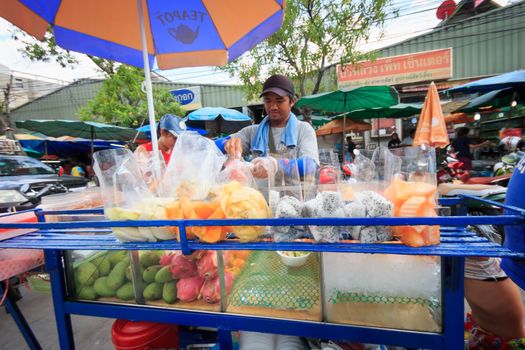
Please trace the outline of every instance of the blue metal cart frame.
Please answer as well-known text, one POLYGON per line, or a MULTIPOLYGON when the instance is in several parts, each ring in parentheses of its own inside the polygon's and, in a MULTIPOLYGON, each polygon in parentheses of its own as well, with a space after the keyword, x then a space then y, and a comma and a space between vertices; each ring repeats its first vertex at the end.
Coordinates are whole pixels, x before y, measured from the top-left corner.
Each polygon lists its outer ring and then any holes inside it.
MULTIPOLYGON (((427 218, 396 218, 274 219, 115 221, 70 222, 44 223, 45 215, 92 214, 102 214, 101 210, 47 211, 35 211, 40 223, 0 223, 0 228, 34 228, 38 231, 0 242, 0 248, 25 248, 44 249, 46 267, 51 276, 52 294, 61 349, 75 349, 70 317, 71 314, 171 323, 182 325, 212 327, 217 328, 221 349, 232 349, 232 341, 230 332, 239 330, 263 332, 393 345, 416 348, 443 349, 461 349, 463 344, 464 290, 463 276, 465 256, 484 256, 524 258, 525 254, 509 250, 467 231, 465 226, 486 224, 501 225, 525 225, 525 210, 469 196, 463 198, 476 199, 504 208, 509 214, 497 216, 458 216, 427 218), (441 256, 442 266, 443 332, 437 333, 412 331, 294 320, 232 314, 182 310, 146 306, 70 300, 67 294, 64 267, 65 251, 70 250, 142 250, 161 249, 180 250, 186 255, 195 250, 290 250, 324 252, 343 252, 441 256), (405 225, 441 225, 441 245, 413 248, 398 244, 322 243, 296 242, 264 242, 242 243, 231 241, 210 244, 188 241, 186 237, 186 226, 219 226, 233 226, 256 225, 266 226, 301 225, 320 225, 341 226, 364 225, 394 226, 405 225), (168 226, 179 226, 181 237, 180 242, 170 241, 120 243, 112 235, 78 235, 78 233, 109 233, 111 227, 150 226, 168 226), (70 230, 75 230, 77 234, 70 234, 70 230)), ((442 205, 460 205, 462 198, 441 200, 442 205)))

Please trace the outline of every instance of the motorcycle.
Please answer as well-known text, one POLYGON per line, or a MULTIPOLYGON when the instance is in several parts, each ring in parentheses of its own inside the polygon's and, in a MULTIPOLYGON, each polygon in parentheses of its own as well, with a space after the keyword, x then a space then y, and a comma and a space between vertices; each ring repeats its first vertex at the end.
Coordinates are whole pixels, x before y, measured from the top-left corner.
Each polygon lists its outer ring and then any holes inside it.
MULTIPOLYGON (((453 197, 463 195, 471 195, 496 202, 501 203, 505 202, 507 188, 502 186, 495 185, 475 184, 461 184, 443 183, 438 185, 438 193, 443 197, 453 197)), ((472 199, 466 199, 463 203, 467 210, 467 214, 473 216, 487 216, 500 215, 503 213, 503 209, 497 206, 487 203, 472 199)), ((504 230, 502 226, 488 225, 475 225, 468 228, 474 231, 477 235, 482 236, 496 243, 501 244, 504 239, 504 230)))
POLYGON ((446 155, 441 164, 441 167, 437 173, 438 183, 443 183, 456 182, 468 184, 485 185, 492 185, 507 186, 511 176, 512 172, 494 173, 493 176, 472 176, 472 172, 463 169, 464 164, 458 160, 456 154, 449 149, 448 149, 446 155))

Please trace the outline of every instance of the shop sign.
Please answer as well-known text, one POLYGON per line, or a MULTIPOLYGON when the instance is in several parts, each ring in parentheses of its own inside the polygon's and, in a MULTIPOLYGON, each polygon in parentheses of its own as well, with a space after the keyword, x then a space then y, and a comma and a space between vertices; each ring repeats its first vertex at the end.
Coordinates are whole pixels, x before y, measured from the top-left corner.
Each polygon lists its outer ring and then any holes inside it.
POLYGON ((183 109, 188 110, 194 110, 202 107, 201 98, 201 86, 196 86, 194 87, 190 87, 181 89, 171 90, 171 93, 180 104, 183 109))
POLYGON ((396 85, 424 81, 429 81, 441 79, 447 79, 452 77, 452 48, 447 48, 410 54, 380 58, 374 61, 364 61, 360 62, 355 65, 337 65, 337 82, 339 88, 351 88, 374 85, 396 85))

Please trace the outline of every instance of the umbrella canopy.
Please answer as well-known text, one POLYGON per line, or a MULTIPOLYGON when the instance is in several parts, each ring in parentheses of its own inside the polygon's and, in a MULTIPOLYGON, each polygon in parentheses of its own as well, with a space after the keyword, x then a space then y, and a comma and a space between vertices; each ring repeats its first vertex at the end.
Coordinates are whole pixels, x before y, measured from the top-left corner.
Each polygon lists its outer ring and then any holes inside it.
MULTIPOLYGON (((339 134, 343 132, 343 119, 336 119, 329 122, 322 126, 316 131, 316 135, 319 136, 334 134, 339 134)), ((372 126, 368 123, 361 121, 357 121, 347 120, 345 124, 345 133, 352 132, 352 131, 359 132, 371 130, 372 126)))
MULTIPOLYGON (((407 117, 421 113, 422 104, 406 104, 400 103, 395 105, 387 107, 381 107, 371 108, 356 110, 346 113, 346 117, 355 120, 359 120, 379 118, 402 118, 407 117)), ((335 118, 342 118, 342 115, 338 116, 335 118)))
POLYGON ((0 16, 23 29, 37 38, 42 39, 49 25, 52 27, 56 42, 62 48, 101 57, 139 67, 152 67, 155 56, 159 69, 196 66, 223 65, 249 50, 280 28, 283 18, 284 1, 278 0, 241 1, 235 0, 207 1, 176 1, 154 0, 131 1, 127 0, 92 0, 88 1, 68 0, 1 0, 4 6, 0 6, 0 16), (149 66, 143 64, 143 40, 140 27, 144 27, 145 45, 149 66))
POLYGON ((473 116, 465 113, 452 113, 446 116, 445 117, 445 123, 448 124, 454 124, 467 123, 474 122, 475 120, 473 116))
POLYGON ((414 146, 418 146, 425 145, 440 148, 447 146, 450 142, 448 136, 445 122, 442 111, 439 97, 437 89, 433 81, 430 85, 419 119, 413 143, 414 146))
POLYGON ((37 38, 43 39, 48 26, 52 28, 56 42, 62 48, 92 55, 144 68, 149 121, 151 128, 154 165, 155 172, 160 171, 159 155, 155 121, 152 86, 150 71, 155 56, 159 69, 196 66, 223 65, 249 50, 279 29, 282 25, 285 0, 267 0, 245 1, 233 0, 207 1, 123 0, 92 0, 88 1, 68 0, 2 0, 0 7, 0 16, 23 29, 37 38))
MULTIPOLYGON (((88 121, 58 120, 27 120, 25 121, 16 121, 17 127, 21 127, 30 130, 42 133, 49 136, 56 137, 69 136, 87 139, 115 140, 122 141, 126 141, 133 140, 138 132, 132 128, 128 128, 88 121)), ((147 138, 143 133, 141 138, 147 138)))
POLYGON ((522 87, 512 87, 504 89, 491 91, 480 96, 472 100, 466 105, 454 111, 454 112, 471 113, 490 110, 503 107, 509 107, 513 101, 525 101, 525 86, 522 87))
MULTIPOLYGON (((55 155, 63 158, 72 157, 83 157, 91 153, 91 140, 81 139, 77 139, 75 140, 66 141, 52 140, 23 140, 19 141, 25 149, 29 149, 40 154, 40 156, 45 155, 55 155)), ((94 140, 93 145, 94 151, 113 148, 119 148, 123 147, 123 144, 117 141, 94 140)))
POLYGON ((498 90, 507 88, 512 87, 521 86, 525 85, 525 70, 515 70, 517 71, 510 72, 492 77, 479 80, 455 87, 447 90, 447 92, 452 93, 458 92, 469 93, 485 93, 494 90, 498 90))
POLYGON ((199 121, 209 121, 214 120, 220 116, 226 121, 251 121, 250 117, 236 110, 220 107, 203 107, 192 112, 188 114, 187 118, 190 120, 199 121))
POLYGON ((360 110, 372 108, 389 107, 399 103, 399 96, 397 92, 393 87, 387 86, 366 86, 348 90, 338 90, 331 92, 302 97, 296 104, 296 108, 308 108, 320 111, 338 113, 344 113, 356 110, 360 110))

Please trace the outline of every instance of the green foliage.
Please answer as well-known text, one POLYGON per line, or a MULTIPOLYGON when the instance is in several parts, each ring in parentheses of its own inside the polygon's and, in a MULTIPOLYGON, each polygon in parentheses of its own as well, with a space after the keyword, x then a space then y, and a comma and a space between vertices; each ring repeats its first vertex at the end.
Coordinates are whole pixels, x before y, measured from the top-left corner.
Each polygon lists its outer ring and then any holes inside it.
MULTIPOLYGON (((134 127, 138 127, 144 119, 148 118, 146 95, 141 88, 142 81, 144 80, 144 70, 124 65, 120 65, 114 74, 104 81, 101 88, 95 97, 79 110, 79 115, 82 120, 91 120, 109 123, 115 123, 123 126, 134 127)), ((154 106, 157 120, 164 114, 169 113, 180 115, 184 114, 179 104, 173 97, 167 89, 154 86, 153 88, 154 106)))
POLYGON ((46 33, 45 38, 42 42, 38 41, 24 32, 17 29, 13 34, 13 38, 16 40, 20 40, 24 45, 22 49, 19 49, 23 56, 33 61, 49 62, 54 60, 63 67, 74 67, 78 62, 77 60, 70 52, 59 47, 56 43, 54 35, 49 31, 46 33))
POLYGON ((328 69, 339 63, 354 63, 361 60, 373 58, 371 53, 360 52, 357 47, 368 39, 373 28, 381 30, 386 19, 390 0, 288 0, 283 25, 279 31, 251 50, 249 55, 241 57, 224 68, 231 74, 238 75, 251 99, 260 93, 262 85, 261 78, 278 72, 292 77, 296 86, 296 91, 300 96, 335 89, 336 85, 335 80, 329 81, 323 78, 328 69))

